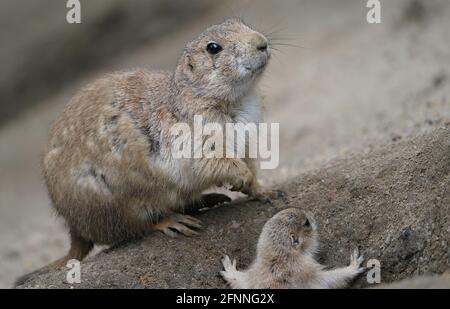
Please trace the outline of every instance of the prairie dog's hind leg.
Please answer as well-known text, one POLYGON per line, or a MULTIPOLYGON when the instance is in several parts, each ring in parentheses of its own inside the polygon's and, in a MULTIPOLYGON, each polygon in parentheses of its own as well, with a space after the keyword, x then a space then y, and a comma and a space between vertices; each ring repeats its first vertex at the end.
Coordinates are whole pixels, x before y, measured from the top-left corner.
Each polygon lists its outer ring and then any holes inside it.
POLYGON ((187 236, 193 236, 199 233, 193 229, 201 229, 202 227, 201 221, 195 218, 190 216, 177 213, 175 213, 167 217, 162 219, 160 222, 153 226, 153 229, 160 231, 165 234, 171 237, 176 237, 180 234, 187 236))
POLYGON ((69 260, 74 259, 81 261, 87 256, 94 247, 94 243, 81 237, 75 232, 72 230, 70 231, 71 245, 69 251, 67 255, 48 265, 30 273, 22 276, 17 279, 14 285, 14 287, 25 284, 31 277, 37 275, 41 274, 64 267, 69 260))
POLYGON ((234 289, 242 289, 247 288, 246 281, 246 276, 244 272, 241 272, 236 269, 236 260, 231 261, 231 259, 226 255, 222 260, 222 265, 223 263, 224 270, 220 272, 221 275, 228 284, 234 289))

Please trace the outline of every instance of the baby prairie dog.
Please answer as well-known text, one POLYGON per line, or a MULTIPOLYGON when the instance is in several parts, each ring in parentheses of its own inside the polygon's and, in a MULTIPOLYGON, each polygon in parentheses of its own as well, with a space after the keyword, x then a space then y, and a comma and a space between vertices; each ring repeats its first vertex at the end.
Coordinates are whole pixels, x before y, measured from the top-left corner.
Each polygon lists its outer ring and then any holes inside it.
POLYGON ((194 203, 202 203, 202 192, 216 185, 229 184, 233 189, 255 197, 263 197, 265 193, 261 190, 256 179, 256 165, 253 159, 227 158, 206 158, 178 159, 173 157, 171 149, 175 137, 170 130, 175 123, 186 123, 192 127, 194 116, 201 115, 204 121, 222 124, 231 123, 257 123, 261 121, 262 109, 256 89, 256 85, 270 59, 269 43, 265 36, 236 19, 230 19, 220 24, 211 26, 186 45, 173 72, 154 72, 141 69, 107 76, 86 87, 68 103, 51 130, 43 162, 44 175, 50 198, 57 214, 64 218, 71 237, 71 247, 67 256, 56 262, 53 266, 62 266, 70 259, 82 260, 90 251, 94 244, 113 244, 143 235, 150 230, 159 230, 170 236, 179 234, 194 235, 201 224, 199 220, 182 214, 185 207, 194 203))
POLYGON ((279 212, 267 222, 264 226, 257 245, 257 258, 246 271, 237 271, 235 260, 231 261, 227 255, 222 261, 224 268, 220 273, 231 287, 237 289, 260 289, 317 288, 344 288, 353 279, 365 269, 360 266, 364 260, 359 254, 357 249, 351 254, 349 266, 332 270, 327 270, 314 259, 314 255, 318 247, 318 238, 316 225, 312 217, 296 207, 279 212))

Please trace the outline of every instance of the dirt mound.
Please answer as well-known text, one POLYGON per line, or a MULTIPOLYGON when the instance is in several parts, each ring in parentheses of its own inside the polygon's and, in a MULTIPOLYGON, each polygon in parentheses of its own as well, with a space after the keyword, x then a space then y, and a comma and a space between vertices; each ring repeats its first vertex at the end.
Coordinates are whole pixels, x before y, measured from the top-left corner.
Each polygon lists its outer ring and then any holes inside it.
POLYGON ((379 286, 378 288, 383 289, 450 289, 450 274, 445 274, 441 276, 425 276, 408 279, 398 282, 379 286))
MULTIPOLYGON (((197 217, 203 221, 207 227, 199 237, 171 239, 157 232, 142 240, 107 250, 82 263, 82 283, 73 286, 77 288, 220 288, 226 286, 218 274, 221 268, 220 259, 222 255, 228 254, 238 259, 239 268, 247 266, 253 260, 257 238, 264 222, 278 211, 287 207, 300 207, 311 211, 317 219, 322 244, 319 260, 330 267, 342 266, 348 263, 349 252, 358 245, 367 259, 376 259, 380 260, 382 283, 389 283, 420 275, 445 273, 449 268, 448 246, 450 223, 450 129, 442 128, 426 135, 381 147, 331 163, 326 167, 300 176, 281 186, 287 197, 268 206, 255 202, 236 202, 199 213, 197 217)), ((66 270, 60 270, 31 278, 22 288, 67 288, 71 286, 66 282, 66 270)), ((354 287, 368 287, 364 275, 354 283, 354 287)))

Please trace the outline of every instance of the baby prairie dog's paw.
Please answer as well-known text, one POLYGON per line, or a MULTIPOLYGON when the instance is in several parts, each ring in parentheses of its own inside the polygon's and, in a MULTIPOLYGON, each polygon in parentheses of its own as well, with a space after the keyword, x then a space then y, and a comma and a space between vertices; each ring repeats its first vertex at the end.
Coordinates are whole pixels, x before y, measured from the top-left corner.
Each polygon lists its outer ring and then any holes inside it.
POLYGON ((225 255, 222 259, 221 261, 223 265, 224 269, 223 271, 220 271, 220 273, 225 280, 230 283, 231 282, 234 280, 236 280, 236 271, 237 273, 236 264, 236 260, 231 261, 231 260, 228 255, 225 255))
POLYGON ((365 271, 365 268, 361 266, 364 260, 364 258, 363 256, 359 254, 359 250, 360 249, 356 248, 351 255, 350 259, 350 263, 349 268, 350 268, 355 272, 355 276, 357 274, 359 274, 365 271))
POLYGON ((236 271, 236 260, 231 261, 230 257, 227 255, 225 255, 222 260, 222 263, 224 267, 225 271, 225 272, 230 271, 236 271))

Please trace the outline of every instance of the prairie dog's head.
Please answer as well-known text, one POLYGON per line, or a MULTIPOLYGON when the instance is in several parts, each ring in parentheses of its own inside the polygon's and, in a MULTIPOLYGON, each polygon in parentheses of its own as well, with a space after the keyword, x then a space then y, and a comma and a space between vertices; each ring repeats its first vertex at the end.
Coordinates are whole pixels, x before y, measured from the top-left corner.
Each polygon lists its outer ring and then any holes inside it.
POLYGON ((317 227, 315 222, 311 215, 297 208, 289 208, 278 213, 267 221, 260 236, 258 244, 258 252, 266 251, 271 249, 283 253, 305 253, 314 254, 317 249, 318 243, 317 227))
POLYGON ((265 36, 251 28, 238 19, 230 19, 220 24, 211 26, 186 46, 180 58, 175 73, 175 82, 182 87, 187 87, 193 91, 194 96, 223 100, 232 102, 238 100, 251 90, 258 78, 264 70, 270 58, 270 52, 268 42, 265 36))

